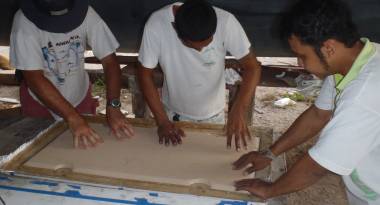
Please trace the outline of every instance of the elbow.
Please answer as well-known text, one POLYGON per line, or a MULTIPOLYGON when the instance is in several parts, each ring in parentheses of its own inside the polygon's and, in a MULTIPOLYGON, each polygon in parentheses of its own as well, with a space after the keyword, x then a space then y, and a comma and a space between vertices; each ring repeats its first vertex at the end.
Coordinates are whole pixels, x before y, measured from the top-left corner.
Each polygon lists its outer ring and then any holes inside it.
POLYGON ((329 122, 332 116, 332 111, 330 110, 324 110, 317 108, 314 104, 312 108, 314 110, 315 114, 315 115, 320 122, 325 123, 329 122))

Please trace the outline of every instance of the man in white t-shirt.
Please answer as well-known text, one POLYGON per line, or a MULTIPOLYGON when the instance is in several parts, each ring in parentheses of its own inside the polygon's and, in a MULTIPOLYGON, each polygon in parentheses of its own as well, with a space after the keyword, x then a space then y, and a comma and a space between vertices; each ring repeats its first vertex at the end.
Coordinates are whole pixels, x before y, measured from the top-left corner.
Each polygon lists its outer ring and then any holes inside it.
POLYGON ((311 185, 330 172, 343 176, 347 194, 350 204, 380 204, 380 108, 379 104, 380 96, 378 90, 380 86, 380 45, 372 42, 365 38, 360 39, 355 25, 352 20, 350 11, 347 5, 340 0, 310 0, 297 2, 283 22, 284 36, 288 41, 292 50, 307 70, 321 78, 325 79, 321 92, 314 105, 304 112, 270 149, 260 153, 252 152, 243 156, 234 163, 236 169, 243 169, 246 165, 253 164, 245 171, 250 172, 259 170, 269 165, 273 158, 306 141, 320 133, 318 142, 285 174, 273 183, 263 181, 256 179, 249 179, 236 182, 237 190, 246 190, 264 199, 300 190, 311 185))
POLYGON ((23 74, 20 89, 20 98, 23 114, 32 117, 48 117, 58 119, 63 118, 68 124, 73 134, 74 146, 81 148, 96 146, 102 140, 89 126, 80 114, 95 114, 96 103, 91 96, 91 84, 87 73, 84 69, 84 53, 86 49, 86 44, 90 45, 95 55, 102 63, 105 71, 107 87, 107 119, 112 132, 117 138, 129 137, 133 135, 133 130, 120 110, 120 67, 116 59, 115 52, 119 45, 117 41, 105 23, 89 5, 87 0, 22 0, 21 8, 15 15, 11 34, 10 51, 10 64, 23 74))
POLYGON ((250 49, 251 45, 242 27, 235 17, 230 13, 221 9, 213 7, 205 0, 187 0, 184 4, 180 3, 171 4, 153 13, 146 24, 138 59, 141 65, 138 71, 140 86, 158 125, 158 134, 160 143, 177 145, 181 143, 184 132, 175 126, 172 121, 191 121, 207 123, 224 123, 225 91, 225 57, 228 52, 238 59, 242 66, 243 81, 235 102, 230 110, 227 125, 227 146, 230 147, 234 135, 236 149, 240 149, 242 144, 246 146, 245 136, 249 136, 245 116, 260 78, 261 70, 260 66, 250 49), (162 91, 162 103, 152 80, 153 69, 159 64, 164 74, 164 83, 162 91))

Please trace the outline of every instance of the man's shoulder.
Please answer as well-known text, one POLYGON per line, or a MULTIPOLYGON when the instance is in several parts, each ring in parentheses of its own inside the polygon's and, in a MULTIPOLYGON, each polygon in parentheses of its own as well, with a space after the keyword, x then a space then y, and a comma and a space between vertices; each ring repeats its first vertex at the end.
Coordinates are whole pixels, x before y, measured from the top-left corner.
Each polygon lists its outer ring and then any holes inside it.
POLYGON ((226 23, 229 19, 234 17, 234 15, 228 11, 225 10, 221 8, 217 7, 213 6, 215 7, 213 7, 217 16, 218 21, 220 22, 224 22, 226 23))
POLYGON ((167 5, 153 12, 150 16, 147 22, 146 26, 156 26, 161 24, 161 25, 166 22, 170 21, 168 13, 169 13, 170 6, 173 4, 169 4, 171 5, 167 5))
POLYGON ((95 25, 99 23, 100 22, 102 22, 102 19, 96 11, 90 6, 89 5, 85 20, 84 22, 88 22, 86 23, 91 26, 91 25, 95 25))
POLYGON ((12 30, 13 34, 14 32, 21 33, 25 33, 29 35, 32 35, 39 30, 34 23, 31 22, 24 14, 21 10, 21 9, 17 11, 14 16, 12 30))

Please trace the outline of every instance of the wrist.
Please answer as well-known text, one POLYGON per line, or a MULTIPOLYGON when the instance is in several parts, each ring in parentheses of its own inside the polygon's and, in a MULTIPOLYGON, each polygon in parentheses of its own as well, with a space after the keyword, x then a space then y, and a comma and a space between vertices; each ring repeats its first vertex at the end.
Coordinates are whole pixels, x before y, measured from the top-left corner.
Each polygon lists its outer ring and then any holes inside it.
POLYGON ((163 120, 157 121, 157 126, 160 127, 164 126, 171 123, 172 122, 168 119, 165 120, 164 118, 163 120))
POLYGON ((68 115, 69 116, 65 119, 66 121, 69 125, 70 126, 82 123, 83 120, 84 122, 84 120, 81 115, 75 112, 75 113, 68 115))
POLYGON ((107 100, 107 106, 105 107, 110 108, 120 109, 121 105, 121 102, 119 98, 112 98, 114 99, 107 100))
POLYGON ((270 150, 272 149, 267 148, 269 149, 266 149, 262 151, 260 151, 260 155, 261 154, 269 159, 273 161, 273 160, 277 158, 277 156, 270 150))

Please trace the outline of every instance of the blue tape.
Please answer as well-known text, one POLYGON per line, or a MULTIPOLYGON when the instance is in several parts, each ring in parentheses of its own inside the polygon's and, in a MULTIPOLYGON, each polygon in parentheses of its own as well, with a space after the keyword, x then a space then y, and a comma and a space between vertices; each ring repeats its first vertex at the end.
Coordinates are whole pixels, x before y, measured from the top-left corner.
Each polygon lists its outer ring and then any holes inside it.
POLYGON ((54 186, 58 186, 58 183, 54 182, 40 181, 32 181, 29 183, 36 185, 45 185, 50 187, 54 186))
POLYGON ((149 193, 150 196, 157 197, 159 196, 158 193, 149 193))
POLYGON ((9 178, 7 177, 0 176, 0 180, 3 181, 9 181, 7 182, 13 181, 9 178))
POLYGON ((248 202, 242 201, 228 201, 224 200, 219 203, 216 205, 248 205, 248 202))
POLYGON ((76 189, 80 190, 81 188, 81 186, 77 185, 67 185, 70 187, 74 189, 76 189))
POLYGON ((82 195, 77 191, 70 190, 63 193, 48 191, 40 190, 36 190, 32 189, 7 186, 0 185, 0 189, 10 190, 23 192, 41 194, 43 195, 58 196, 73 198, 80 199, 84 199, 88 200, 105 202, 122 204, 141 205, 165 205, 163 204, 151 203, 146 200, 147 199, 139 198, 135 198, 136 201, 125 200, 115 199, 106 198, 91 196, 86 195, 82 195))

